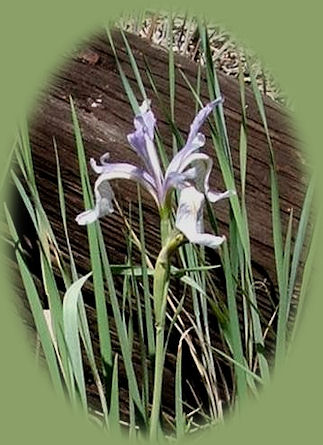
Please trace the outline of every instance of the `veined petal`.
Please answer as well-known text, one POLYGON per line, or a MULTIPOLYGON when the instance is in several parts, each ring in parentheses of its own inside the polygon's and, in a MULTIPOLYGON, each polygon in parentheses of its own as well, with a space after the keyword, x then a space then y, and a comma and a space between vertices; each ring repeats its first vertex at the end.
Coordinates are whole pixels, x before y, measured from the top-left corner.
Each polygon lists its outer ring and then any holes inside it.
POLYGON ((146 168, 149 169, 148 157, 146 149, 146 146, 144 132, 140 127, 139 129, 138 129, 134 132, 127 135, 127 139, 129 143, 134 150, 137 154, 142 160, 143 161, 146 168))
POLYGON ((214 108, 224 100, 221 96, 215 100, 209 103, 201 109, 194 119, 190 127, 190 131, 185 145, 174 157, 170 163, 167 169, 165 177, 172 172, 178 170, 181 166, 182 163, 186 158, 188 156, 200 148, 205 145, 205 136, 201 133, 199 133, 199 130, 204 123, 207 118, 214 108))
POLYGON ((202 233, 201 231, 203 227, 203 215, 204 195, 193 187, 187 187, 181 191, 180 199, 176 217, 176 226, 187 238, 190 242, 216 249, 222 244, 225 239, 225 236, 217 236, 207 233, 202 233))
POLYGON ((161 169, 159 160, 153 140, 147 135, 149 134, 145 134, 146 150, 149 161, 151 171, 150 172, 151 174, 154 178, 157 191, 159 197, 161 197, 162 191, 162 184, 164 179, 163 176, 161 169))
POLYGON ((203 153, 192 153, 183 160, 176 172, 168 172, 168 175, 166 177, 164 187, 164 196, 170 193, 172 188, 176 188, 182 185, 188 186, 187 181, 195 182, 194 183, 196 189, 207 194, 208 194, 209 190, 209 178, 213 163, 211 158, 207 155, 203 153), (192 167, 189 169, 186 168, 192 163, 192 167), (180 180, 183 178, 185 181, 180 180))
POLYGON ((235 190, 230 190, 223 192, 214 191, 210 190, 209 183, 209 179, 213 164, 212 160, 207 154, 201 153, 192 153, 184 159, 180 167, 179 172, 183 171, 191 164, 195 166, 188 171, 195 170, 195 176, 191 175, 192 178, 198 191, 204 192, 210 202, 214 203, 222 199, 228 198, 236 194, 235 190))
MULTIPOLYGON (((99 166, 93 158, 91 158, 90 161, 91 166, 94 171, 99 174, 106 174, 111 176, 110 180, 111 179, 132 179, 138 182, 142 183, 142 179, 150 186, 154 189, 155 185, 154 179, 144 170, 131 164, 127 163, 112 163, 106 162, 99 166)), ((107 157, 107 154, 103 156, 107 157)), ((102 156, 101 161, 102 163, 102 156)), ((142 185, 146 186, 145 184, 142 185)))
POLYGON ((85 211, 76 217, 76 221, 81 225, 89 224, 90 223, 105 215, 113 213, 113 207, 112 203, 114 196, 112 189, 109 182, 114 179, 124 179, 133 180, 139 183, 149 191, 159 206, 159 202, 153 180, 147 172, 133 165, 124 163, 106 164, 98 167, 92 159, 92 166, 101 173, 95 184, 94 191, 96 200, 94 209, 85 211))
POLYGON ((154 133, 156 121, 154 114, 150 109, 150 100, 145 100, 140 108, 140 113, 134 119, 135 132, 128 134, 127 139, 130 144, 141 158, 142 159, 147 170, 155 180, 157 190, 161 191, 161 187, 163 180, 163 176, 154 142, 154 133))
POLYGON ((171 196, 173 189, 181 190, 190 186, 192 180, 196 179, 196 170, 194 166, 193 168, 187 169, 184 173, 174 172, 169 175, 166 181, 164 181, 163 188, 162 197, 161 202, 168 207, 171 207, 171 196))
POLYGON ((150 108, 151 101, 149 99, 145 100, 144 100, 142 104, 139 108, 141 113, 137 115, 134 119, 134 125, 136 130, 140 129, 144 127, 146 130, 151 140, 152 139, 153 141, 156 121, 156 119, 153 113, 150 108))
POLYGON ((216 106, 223 102, 223 99, 224 98, 220 97, 210 102, 204 107, 201 109, 194 119, 190 127, 190 132, 187 141, 187 145, 189 145, 195 138, 200 128, 203 124, 209 115, 213 110, 216 106))
POLYGON ((210 173, 212 169, 213 163, 212 159, 205 153, 192 153, 183 160, 179 169, 180 172, 184 171, 191 163, 194 166, 196 175, 195 180, 196 187, 199 191, 203 191, 207 193, 209 186, 209 179, 210 173))

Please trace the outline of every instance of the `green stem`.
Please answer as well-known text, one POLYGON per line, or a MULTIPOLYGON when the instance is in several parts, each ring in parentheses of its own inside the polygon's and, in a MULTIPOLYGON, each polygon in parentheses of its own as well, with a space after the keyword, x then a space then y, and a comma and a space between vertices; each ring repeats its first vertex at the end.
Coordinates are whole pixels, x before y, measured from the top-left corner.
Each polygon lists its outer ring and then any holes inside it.
POLYGON ((159 418, 161 406, 161 399, 164 363, 165 358, 164 343, 164 335, 166 312, 167 294, 169 285, 170 273, 170 257, 184 240, 184 236, 179 232, 175 231, 172 235, 168 236, 168 227, 167 229, 167 239, 165 233, 162 234, 162 239, 165 244, 162 248, 156 262, 154 277, 154 284, 153 288, 155 317, 156 335, 155 365, 154 376, 154 387, 152 407, 150 422, 150 440, 157 440, 157 435, 159 422, 159 418))
POLYGON ((154 390, 152 408, 150 422, 150 431, 149 436, 151 441, 155 441, 157 438, 159 419, 161 404, 161 396, 163 377, 163 372, 165 356, 164 347, 164 328, 160 326, 156 326, 156 346, 155 365, 154 386, 154 390))
POLYGON ((170 210, 165 206, 160 209, 160 224, 161 244, 162 248, 165 247, 170 231, 170 210))

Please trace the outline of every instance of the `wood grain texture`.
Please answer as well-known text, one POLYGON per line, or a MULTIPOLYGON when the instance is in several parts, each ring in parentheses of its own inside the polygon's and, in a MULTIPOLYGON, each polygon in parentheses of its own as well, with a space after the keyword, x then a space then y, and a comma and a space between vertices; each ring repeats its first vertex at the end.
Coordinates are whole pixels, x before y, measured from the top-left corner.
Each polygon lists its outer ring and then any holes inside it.
MULTIPOLYGON (((69 96, 73 97, 81 127, 87 158, 99 159, 104 152, 110 152, 111 162, 125 161, 138 164, 138 158, 128 145, 126 135, 133 129, 133 114, 122 85, 114 57, 107 38, 103 35, 94 37, 87 47, 76 51, 66 64, 53 77, 50 88, 42 94, 33 117, 30 135, 36 176, 42 202, 63 252, 67 252, 59 211, 55 158, 52 139, 56 138, 66 198, 67 216, 71 242, 79 273, 84 274, 90 270, 86 228, 78 226, 73 219, 83 210, 81 188, 69 101, 69 96)), ((266 281, 269 290, 274 294, 276 278, 272 236, 268 152, 266 138, 252 92, 247 87, 246 94, 248 125, 247 204, 249 218, 252 256, 256 277, 262 282, 266 281)), ((304 194, 305 175, 297 137, 290 118, 282 107, 268 98, 264 98, 269 129, 277 162, 283 227, 287 225, 290 207, 294 209, 295 223, 299 220, 304 194)), ((166 52, 137 37, 129 35, 129 41, 142 75, 147 94, 152 100, 152 107, 157 119, 159 130, 169 156, 172 152, 172 136, 151 87, 145 71, 145 63, 149 66, 164 104, 169 105, 168 57, 166 52)), ((238 190, 240 186, 239 177, 239 132, 241 121, 241 109, 238 81, 218 73, 221 90, 225 100, 224 108, 238 190)), ((176 99, 175 108, 176 124, 185 139, 195 112, 194 99, 178 70, 183 71, 192 84, 196 84, 197 66, 183 57, 175 55, 176 73, 176 99)), ((101 221, 111 263, 123 263, 126 255, 122 218, 117 211, 110 217, 101 221)), ((153 258, 157 256, 159 248, 159 227, 157 210, 150 196, 143 191, 146 244, 153 258)), ((125 213, 132 202, 132 221, 134 228, 138 230, 137 188, 131 181, 114 181, 113 186, 118 200, 125 213)), ((166 411, 172 414, 174 409, 174 365, 178 338, 174 333, 165 368, 164 404, 166 411)), ((133 88, 140 103, 141 99, 121 36, 116 31, 113 36, 121 65, 133 88)), ((205 125, 207 140, 205 150, 214 160, 214 168, 211 175, 210 185, 218 189, 223 188, 220 171, 215 158, 208 130, 205 125)), ((91 284, 86 284, 84 294, 92 327, 96 353, 98 349, 96 336, 94 303, 91 284)), ((258 294, 259 306, 265 320, 269 320, 273 311, 267 292, 260 287, 258 294)), ((215 206, 221 232, 227 234, 228 216, 228 203, 221 202, 215 206)), ((187 355, 185 372, 203 397, 199 376, 187 355)), ((26 218, 23 208, 19 206, 18 213, 21 222, 20 233, 26 235, 34 243, 31 227, 26 218)), ((120 384, 124 396, 121 402, 123 413, 127 414, 126 379, 121 365, 120 384)), ((140 360, 139 345, 135 336, 134 361, 138 375, 140 375, 140 360)), ((203 73, 201 85, 201 97, 204 104, 208 101, 206 81, 203 73)), ((119 349, 110 306, 108 306, 112 329, 112 337, 115 350, 119 349)), ((217 322, 211 314, 211 334, 216 340, 218 333, 217 322)), ((36 252, 31 265, 34 275, 40 277, 36 252)), ((89 392, 93 405, 98 405, 95 390, 89 383, 89 392)), ((220 273, 218 279, 219 291, 225 299, 223 281, 220 273)), ((216 254, 207 251, 212 262, 218 261, 216 254)), ((17 280, 17 289, 23 299, 24 291, 17 280)), ((268 335, 268 348, 273 348, 273 338, 268 335)), ((188 297, 185 306, 190 311, 191 303, 188 297)), ((91 179, 94 184, 95 174, 90 172, 91 179)))

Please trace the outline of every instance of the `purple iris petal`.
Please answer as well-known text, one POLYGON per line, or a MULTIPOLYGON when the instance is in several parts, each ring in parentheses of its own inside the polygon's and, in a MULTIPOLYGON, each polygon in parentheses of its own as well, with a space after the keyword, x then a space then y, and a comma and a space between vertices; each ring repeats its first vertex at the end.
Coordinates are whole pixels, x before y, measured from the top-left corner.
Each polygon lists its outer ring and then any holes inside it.
POLYGON ((125 163, 117 163, 111 164, 107 163, 99 167, 92 158, 91 160, 91 164, 94 170, 100 175, 95 184, 95 195, 96 201, 94 209, 86 211, 76 217, 76 221, 81 225, 88 224, 105 215, 112 213, 113 209, 112 201, 114 197, 114 195, 109 182, 114 179, 124 179, 133 180, 141 184, 153 197, 159 206, 159 202, 153 178, 145 171, 133 165, 125 163))
POLYGON ((213 235, 203 234, 203 211, 204 193, 212 203, 230 196, 235 192, 229 192, 220 193, 209 190, 209 178, 213 163, 210 157, 203 153, 194 153, 205 144, 205 136, 199 130, 215 106, 222 102, 222 98, 218 98, 205 106, 197 115, 192 123, 186 144, 171 161, 164 177, 161 168, 154 142, 154 135, 156 120, 154 115, 150 108, 150 100, 145 100, 140 108, 140 112, 134 119, 135 131, 127 136, 130 144, 144 163, 145 169, 140 168, 128 163, 110 163, 108 153, 101 156, 99 165, 94 159, 89 160, 93 169, 99 176, 95 184, 95 196, 96 200, 94 209, 85 211, 75 219, 80 224, 87 224, 102 216, 114 212, 112 203, 114 195, 109 182, 113 179, 123 178, 133 180, 139 183, 150 192, 156 202, 158 207, 171 206, 171 193, 174 188, 181 191, 176 224, 191 241, 207 245, 218 242, 213 235))
POLYGON ((154 133, 156 120, 153 112, 149 109, 150 101, 144 101, 140 109, 140 114, 135 117, 134 121, 135 131, 127 136, 129 142, 141 159, 143 160, 145 167, 150 175, 154 178, 157 192, 159 197, 161 197, 162 191, 163 176, 160 165, 154 142, 154 133))
POLYGON ((209 115, 213 110, 216 106, 223 102, 223 99, 224 98, 220 97, 210 102, 204 107, 201 109, 194 119, 190 127, 190 132, 187 140, 187 144, 185 145, 190 145, 195 138, 201 126, 202 126, 209 115))
POLYGON ((223 98, 220 97, 215 100, 209 103, 201 109, 194 119, 190 127, 190 131, 185 145, 174 157, 170 163, 168 167, 166 172, 165 177, 172 172, 178 170, 185 158, 195 151, 204 146, 205 142, 205 136, 199 132, 199 130, 209 115, 216 106, 223 102, 223 98))
POLYGON ((141 106, 139 107, 140 112, 134 119, 134 126, 136 130, 140 129, 144 127, 145 128, 147 132, 149 137, 153 140, 154 136, 154 131, 156 123, 156 119, 153 112, 150 109, 150 100, 145 100, 141 106))
POLYGON ((147 183, 151 188, 155 188, 155 184, 154 180, 149 173, 142 169, 131 164, 127 163, 111 163, 105 162, 101 165, 98 165, 95 160, 91 157, 90 162, 91 166, 94 171, 99 174, 106 174, 111 176, 111 179, 115 179, 120 178, 138 180, 139 182, 143 181, 147 183))

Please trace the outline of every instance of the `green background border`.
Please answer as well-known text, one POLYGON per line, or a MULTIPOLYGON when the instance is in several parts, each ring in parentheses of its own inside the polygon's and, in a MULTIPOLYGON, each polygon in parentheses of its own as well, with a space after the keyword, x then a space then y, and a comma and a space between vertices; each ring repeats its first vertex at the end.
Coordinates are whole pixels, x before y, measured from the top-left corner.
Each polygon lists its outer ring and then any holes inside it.
MULTIPOLYGON (((321 131, 322 126, 321 47, 322 38, 320 9, 314 1, 299 2, 291 1, 210 1, 174 0, 161 3, 164 10, 188 8, 192 12, 206 15, 209 22, 223 23, 244 43, 255 50, 266 62, 284 90, 293 101, 297 125, 305 148, 309 150, 315 165, 322 166, 321 131)), ((102 20, 123 11, 146 6, 160 8, 160 3, 155 1, 123 0, 116 2, 93 0, 89 2, 35 1, 30 0, 25 2, 2 1, 0 17, 0 109, 1 169, 13 140, 15 124, 20 114, 31 108, 37 91, 57 65, 59 58, 77 41, 102 24, 102 20)), ((288 362, 262 394, 259 402, 250 404, 239 419, 235 417, 223 428, 205 437, 207 443, 232 443, 236 442, 252 444, 282 443, 316 442, 315 437, 321 437, 322 387, 321 333, 322 303, 317 280, 322 259, 318 257, 311 292, 306 303, 303 319, 294 350, 288 362)), ((0 388, 1 425, 0 436, 4 443, 56 443, 65 444, 69 439, 78 444, 107 443, 107 439, 96 429, 54 397, 43 375, 36 373, 24 337, 25 333, 10 301, 12 297, 1 272, 0 339, 1 343, 0 388)))

